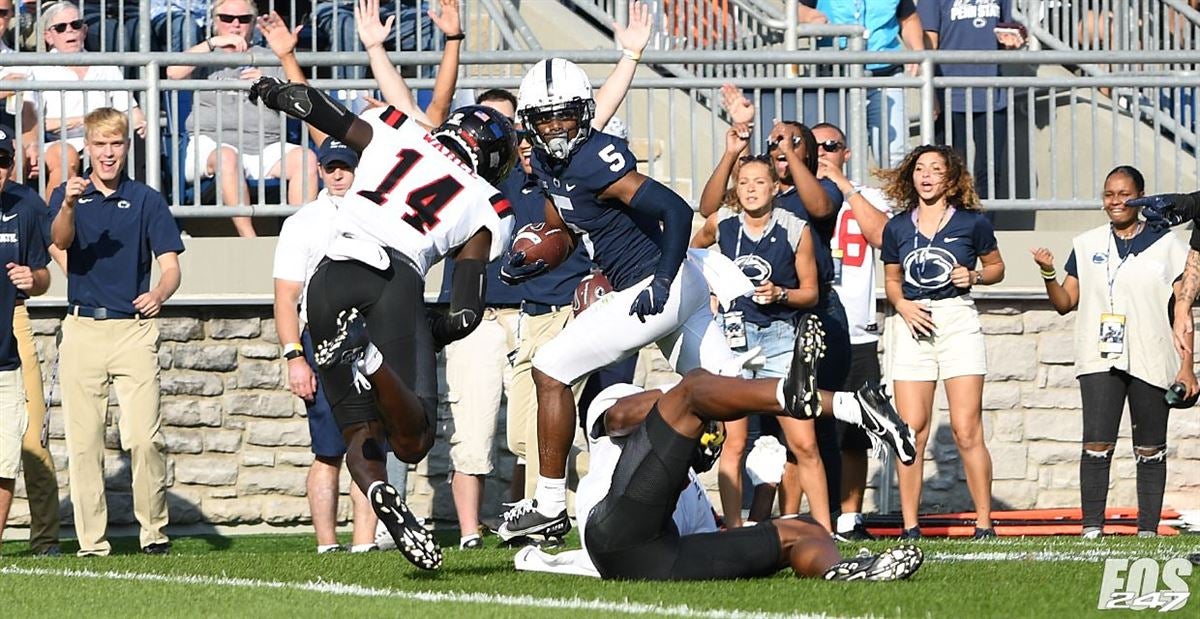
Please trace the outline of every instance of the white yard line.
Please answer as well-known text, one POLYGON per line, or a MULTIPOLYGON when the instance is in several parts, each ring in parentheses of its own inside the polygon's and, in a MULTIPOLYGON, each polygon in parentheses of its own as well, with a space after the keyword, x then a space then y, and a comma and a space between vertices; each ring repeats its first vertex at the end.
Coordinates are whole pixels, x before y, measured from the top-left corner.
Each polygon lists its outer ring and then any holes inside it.
POLYGON ((1050 562, 1101 562, 1110 558, 1150 558, 1162 560, 1179 557, 1182 551, 1178 549, 1148 548, 1094 548, 1058 551, 1051 550, 1009 551, 996 550, 964 553, 940 551, 926 551, 926 561, 943 562, 974 561, 1027 561, 1050 562))
POLYGON ((197 575, 179 575, 139 572, 109 572, 105 571, 27 568, 10 565, 0 569, 0 575, 43 576, 89 579, 164 583, 182 585, 301 591, 346 596, 401 599, 420 602, 481 604, 540 609, 595 611, 634 615, 647 615, 709 619, 823 619, 832 616, 823 614, 788 614, 720 609, 712 610, 698 609, 683 605, 667 606, 626 601, 618 602, 594 599, 517 596, 462 592, 406 591, 326 581, 290 582, 197 575))

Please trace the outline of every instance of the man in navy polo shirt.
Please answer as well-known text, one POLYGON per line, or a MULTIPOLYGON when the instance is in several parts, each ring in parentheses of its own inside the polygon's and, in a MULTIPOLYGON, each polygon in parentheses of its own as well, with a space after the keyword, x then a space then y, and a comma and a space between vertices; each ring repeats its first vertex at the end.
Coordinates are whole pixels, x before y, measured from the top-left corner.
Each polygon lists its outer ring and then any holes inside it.
MULTIPOLYGON (((7 127, 0 127, 0 185, 4 190, 0 197, 0 263, 8 276, 0 279, 0 307, 13 307, 27 297, 44 293, 49 286, 50 276, 46 266, 49 260, 44 232, 45 211, 38 199, 23 199, 18 190, 10 191, 8 186, 17 184, 7 182, 13 166, 13 131, 7 127)), ((15 480, 23 456, 22 441, 29 424, 22 373, 22 362, 13 328, 13 314, 0 311, 0 538, 4 530, 12 500, 15 480)), ((58 497, 51 464, 49 482, 51 491, 58 497)), ((41 478, 39 490, 45 491, 45 480, 41 478)), ((55 529, 53 543, 57 543, 57 533, 55 529)), ((30 483, 30 496, 35 496, 30 483)))
POLYGON ((179 255, 184 249, 178 229, 160 192, 125 176, 128 128, 125 115, 111 108, 99 108, 85 116, 85 146, 92 167, 86 178, 73 177, 53 191, 50 202, 53 219, 51 234, 54 245, 68 253, 68 314, 63 323, 59 365, 69 462, 70 488, 80 556, 105 556, 112 550, 106 538, 107 512, 103 476, 105 420, 110 379, 120 404, 120 444, 131 452, 134 514, 141 527, 140 546, 146 554, 167 554, 171 546, 163 530, 168 520, 166 500, 166 459, 159 415, 158 327, 153 319, 180 284, 179 255), (150 287, 152 259, 158 262, 161 274, 157 286, 150 287))
MULTIPOLYGON (((25 481, 30 517, 30 543, 32 551, 38 555, 55 555, 59 553, 59 505, 58 485, 53 460, 49 451, 42 441, 42 429, 47 409, 44 396, 41 370, 33 335, 32 326, 25 304, 28 293, 18 289, 12 319, 12 329, 20 355, 27 411, 29 422, 21 445, 21 466, 25 481)), ((14 157, 13 130, 9 127, 0 125, 0 200, 6 216, 32 218, 38 227, 38 236, 45 247, 48 243, 49 217, 45 203, 35 190, 19 182, 8 182, 12 178, 14 157)), ((15 220, 10 219, 1 223, 7 225, 15 220)))

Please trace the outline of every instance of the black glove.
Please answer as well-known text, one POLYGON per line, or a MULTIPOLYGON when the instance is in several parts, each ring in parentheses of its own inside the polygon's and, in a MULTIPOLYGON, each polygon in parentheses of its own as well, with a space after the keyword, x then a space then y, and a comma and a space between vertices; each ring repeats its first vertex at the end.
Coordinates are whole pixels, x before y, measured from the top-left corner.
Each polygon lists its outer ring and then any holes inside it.
POLYGON ((671 280, 664 277, 655 277, 646 288, 641 291, 630 308, 629 314, 638 316, 639 320, 644 323, 646 315, 655 315, 662 312, 668 299, 671 280))
POLYGON ((1126 201, 1125 206, 1141 208, 1141 212, 1150 228, 1154 230, 1163 230, 1184 223, 1188 217, 1177 209, 1176 194, 1159 194, 1136 198, 1126 201))
POLYGON ((549 270, 548 264, 541 259, 529 264, 525 264, 525 252, 509 252, 506 258, 505 264, 501 267, 499 275, 503 282, 510 285, 515 285, 544 273, 549 270))

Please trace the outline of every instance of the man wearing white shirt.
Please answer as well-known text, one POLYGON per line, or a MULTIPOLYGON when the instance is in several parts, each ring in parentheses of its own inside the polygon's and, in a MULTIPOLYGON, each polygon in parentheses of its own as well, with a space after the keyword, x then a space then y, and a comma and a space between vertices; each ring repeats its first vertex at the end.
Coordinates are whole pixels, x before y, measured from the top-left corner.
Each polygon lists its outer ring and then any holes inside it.
MULTIPOLYGON (((337 233, 335 222, 338 205, 352 184, 359 157, 355 151, 331 137, 327 137, 318 150, 319 172, 324 188, 313 202, 306 205, 284 222, 276 248, 273 272, 275 291, 274 317, 288 371, 288 385, 291 392, 305 401, 314 457, 308 474, 306 488, 319 554, 342 550, 336 538, 339 474, 346 447, 315 371, 311 338, 301 326, 307 322, 306 295, 307 284, 337 233)), ((376 518, 365 496, 356 484, 351 484, 354 519, 352 553, 373 550, 376 518)))
MULTIPOLYGON (((877 350, 879 328, 876 319, 875 283, 877 250, 882 241, 882 231, 890 216, 890 205, 880 190, 854 183, 845 176, 843 167, 851 155, 842 129, 828 123, 821 123, 811 128, 818 147, 818 177, 827 178, 837 185, 845 199, 838 213, 830 248, 838 267, 834 286, 845 308, 850 329, 851 368, 843 388, 856 391, 865 382, 879 383, 881 379, 877 350)), ((861 428, 840 424, 839 433, 842 437, 842 465, 841 512, 835 526, 835 536, 845 541, 874 539, 864 526, 861 514, 867 474, 867 449, 872 444, 861 428)))

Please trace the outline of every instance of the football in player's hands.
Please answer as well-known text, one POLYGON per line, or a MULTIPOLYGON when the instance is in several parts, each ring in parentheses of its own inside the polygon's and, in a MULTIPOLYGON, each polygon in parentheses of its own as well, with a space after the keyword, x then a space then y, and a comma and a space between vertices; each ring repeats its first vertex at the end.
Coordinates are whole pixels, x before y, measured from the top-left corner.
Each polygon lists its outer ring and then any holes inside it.
POLYGON ((613 288, 607 277, 601 271, 595 270, 588 275, 582 278, 575 290, 572 303, 574 315, 577 316, 604 295, 612 292, 613 288))
POLYGON ((549 266, 544 261, 540 259, 530 263, 523 252, 510 251, 506 254, 504 263, 501 267, 499 274, 501 280, 508 285, 515 285, 539 275, 549 270, 549 266))
POLYGON ((515 235, 512 245, 512 254, 522 253, 526 264, 544 261, 548 268, 554 268, 563 263, 569 256, 572 249, 572 242, 569 234, 566 229, 551 226, 543 222, 524 225, 515 235))

